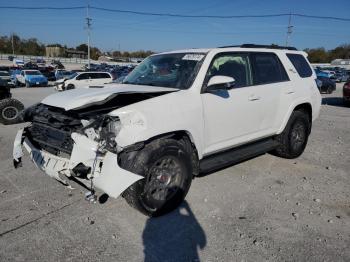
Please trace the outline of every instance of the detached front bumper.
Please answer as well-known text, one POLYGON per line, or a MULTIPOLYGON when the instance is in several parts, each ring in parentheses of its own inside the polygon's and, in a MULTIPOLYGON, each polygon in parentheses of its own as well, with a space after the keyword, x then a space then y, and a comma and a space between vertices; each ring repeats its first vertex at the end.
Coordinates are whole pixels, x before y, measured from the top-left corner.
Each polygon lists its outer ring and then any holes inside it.
POLYGON ((72 133, 72 138, 74 141, 73 151, 69 159, 68 158, 60 157, 39 149, 34 146, 25 134, 25 129, 20 129, 17 134, 14 142, 13 155, 15 167, 20 166, 23 153, 22 146, 26 149, 29 154, 31 159, 37 167, 49 176, 59 181, 65 185, 70 185, 65 179, 74 177, 84 183, 92 180, 92 184, 97 188, 108 194, 110 196, 116 198, 131 185, 144 177, 130 172, 121 168, 118 164, 117 155, 111 152, 101 153, 98 148, 98 143, 89 139, 85 136, 77 133, 72 133), (75 176, 77 167, 84 165, 89 170, 86 179, 79 178, 75 176))

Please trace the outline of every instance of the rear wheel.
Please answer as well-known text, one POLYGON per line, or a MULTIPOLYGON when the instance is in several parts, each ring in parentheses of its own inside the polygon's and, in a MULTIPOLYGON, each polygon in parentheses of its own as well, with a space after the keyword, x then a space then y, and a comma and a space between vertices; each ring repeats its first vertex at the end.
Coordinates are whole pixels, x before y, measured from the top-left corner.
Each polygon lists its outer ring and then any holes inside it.
POLYGON ((19 113, 24 109, 24 105, 19 101, 15 99, 5 99, 0 101, 0 123, 2 123, 6 125, 18 123, 19 117, 19 113))
POLYGON ((143 213, 149 216, 159 216, 167 213, 178 207, 184 199, 190 187, 193 176, 197 174, 198 170, 198 160, 196 155, 193 151, 192 145, 188 139, 182 139, 178 140, 170 138, 163 138, 155 140, 148 144, 140 151, 121 155, 120 163, 123 168, 145 177, 131 186, 124 192, 123 196, 129 204, 143 213))
POLYGON ((281 157, 291 159, 299 157, 303 152, 306 146, 310 132, 311 126, 309 115, 305 111, 301 110, 295 110, 292 114, 284 130, 281 134, 276 137, 276 139, 281 145, 272 153, 281 157))

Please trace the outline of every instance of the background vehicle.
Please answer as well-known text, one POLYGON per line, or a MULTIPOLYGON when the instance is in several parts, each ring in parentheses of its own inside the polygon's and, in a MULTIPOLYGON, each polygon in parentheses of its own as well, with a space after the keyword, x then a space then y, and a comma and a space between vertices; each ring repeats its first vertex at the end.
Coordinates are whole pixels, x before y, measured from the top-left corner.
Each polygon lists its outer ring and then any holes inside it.
POLYGON ((13 86, 13 84, 11 78, 11 77, 8 71, 0 71, 0 79, 6 82, 8 84, 6 85, 13 86))
POLYGON ((346 82, 343 87, 343 98, 344 104, 350 106, 350 80, 346 82))
POLYGON ((24 105, 19 101, 11 98, 12 96, 10 90, 10 86, 9 86, 7 81, 0 79, 0 123, 5 124, 14 124, 18 122, 19 120, 19 113, 24 109, 24 105))
POLYGON ((345 71, 337 71, 335 74, 336 83, 337 82, 346 82, 348 80, 348 76, 345 71))
POLYGON ((57 90, 61 91, 68 90, 76 88, 87 88, 95 86, 100 86, 104 84, 111 83, 113 80, 113 76, 108 72, 79 72, 74 74, 73 74, 68 78, 70 79, 64 79, 61 81, 56 82, 57 90))
POLYGON ((65 68, 63 64, 58 60, 52 60, 51 62, 51 66, 56 69, 63 69, 65 68))
POLYGON ((317 79, 321 81, 321 86, 319 87, 320 93, 325 93, 329 94, 334 93, 332 92, 336 90, 336 83, 329 78, 327 77, 317 76, 317 79))
POLYGON ((56 80, 68 78, 72 75, 73 72, 71 71, 69 71, 61 69, 56 69, 58 70, 54 70, 56 71, 54 72, 56 80))
POLYGON ((24 61, 20 59, 13 59, 13 65, 16 67, 23 67, 24 65, 24 61))
POLYGON ((47 86, 48 82, 48 79, 38 70, 22 70, 20 74, 18 75, 17 76, 17 83, 21 85, 23 85, 27 87, 38 86, 47 86))
POLYGON ((39 68, 39 71, 46 77, 48 81, 56 81, 55 73, 47 68, 39 68))

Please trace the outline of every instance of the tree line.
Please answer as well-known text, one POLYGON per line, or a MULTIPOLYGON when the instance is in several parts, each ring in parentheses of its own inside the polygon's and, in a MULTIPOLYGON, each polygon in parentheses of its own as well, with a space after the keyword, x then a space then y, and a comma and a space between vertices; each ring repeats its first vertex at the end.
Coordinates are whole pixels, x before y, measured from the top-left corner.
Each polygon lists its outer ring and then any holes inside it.
MULTIPOLYGON (((41 43, 38 39, 34 38, 25 39, 21 38, 17 35, 11 36, 0 36, 0 53, 11 54, 12 52, 12 38, 13 40, 13 45, 15 50, 15 54, 22 55, 26 55, 45 56, 45 44, 41 43)), ((308 57, 311 63, 329 63, 335 59, 350 59, 350 44, 343 44, 331 50, 327 50, 323 47, 315 48, 308 48, 303 51, 308 52, 308 57)), ((111 57, 122 58, 144 58, 154 53, 155 52, 150 51, 146 51, 142 50, 133 52, 123 51, 125 52, 119 51, 102 52, 99 48, 95 47, 90 47, 90 57, 96 61, 100 55, 106 55, 111 57)), ((73 48, 65 45, 57 44, 50 44, 49 46, 58 46, 70 50, 74 50, 83 51, 87 53, 89 47, 85 44, 81 44, 73 48)))
MULTIPOLYGON (((45 45, 35 38, 31 38, 27 39, 21 38, 17 35, 14 34, 13 36, 0 36, 0 53, 7 54, 12 54, 13 51, 12 46, 12 40, 15 54, 22 55, 45 56, 46 50, 46 46, 55 46, 60 47, 66 50, 71 50, 84 51, 87 55, 88 49, 87 44, 81 44, 75 47, 69 47, 57 43, 45 45)), ((95 47, 90 47, 90 57, 95 60, 97 60, 99 56, 104 55, 120 58, 144 58, 154 53, 155 52, 141 50, 133 52, 124 51, 120 51, 102 52, 99 48, 95 47)), ((66 54, 62 56, 68 56, 66 54)))
POLYGON ((307 49, 303 50, 308 54, 308 58, 311 63, 330 63, 332 60, 337 59, 350 59, 350 44, 343 44, 331 50, 326 50, 326 49, 322 47, 318 48, 307 49))

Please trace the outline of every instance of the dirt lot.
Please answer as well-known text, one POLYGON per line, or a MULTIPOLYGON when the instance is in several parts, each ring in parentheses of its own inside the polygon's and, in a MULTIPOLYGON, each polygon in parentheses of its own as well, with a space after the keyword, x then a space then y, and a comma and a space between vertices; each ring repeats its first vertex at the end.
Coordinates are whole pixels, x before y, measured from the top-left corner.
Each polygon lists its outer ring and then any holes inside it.
MULTIPOLYGON (((84 200, 82 189, 69 190, 43 174, 25 156, 23 167, 17 170, 12 167, 12 144, 18 126, 0 126, 0 261, 199 261, 350 261, 350 108, 343 107, 341 100, 341 84, 333 95, 324 95, 321 117, 314 123, 312 134, 304 154, 296 160, 285 160, 267 154, 220 171, 194 180, 186 201, 180 209, 164 217, 149 219, 128 206, 122 198, 109 200, 103 204, 90 204, 84 200)), ((50 88, 35 89, 17 89, 12 92, 28 106, 54 91, 50 88)))

